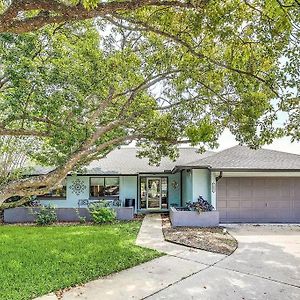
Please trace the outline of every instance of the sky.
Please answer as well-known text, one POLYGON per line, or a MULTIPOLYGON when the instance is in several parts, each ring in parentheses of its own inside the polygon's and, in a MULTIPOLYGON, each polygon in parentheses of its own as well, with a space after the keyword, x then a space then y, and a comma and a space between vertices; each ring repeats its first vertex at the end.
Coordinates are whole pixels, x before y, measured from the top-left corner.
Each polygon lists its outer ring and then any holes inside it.
MULTIPOLYGON (((286 152, 298 154, 300 154, 300 142, 291 142, 290 138, 286 137, 276 139, 272 144, 263 146, 262 148, 269 149, 286 152)), ((219 151, 229 148, 238 144, 238 143, 228 129, 225 129, 219 140, 220 147, 216 150, 219 151)), ((279 118, 275 121, 274 125, 280 127, 284 127, 287 120, 287 114, 283 112, 278 112, 277 114, 277 118, 279 118)))
MULTIPOLYGON (((273 143, 269 145, 263 146, 263 148, 292 153, 299 154, 300 156, 300 143, 298 142, 291 143, 289 138, 285 137, 284 138, 276 139, 273 143)), ((238 144, 235 139, 233 135, 230 132, 230 131, 226 129, 223 133, 219 139, 219 141, 220 147, 216 150, 218 151, 225 150, 223 149, 229 148, 238 144)))
MULTIPOLYGON (((272 144, 263 146, 262 148, 292 153, 300 155, 300 142, 296 142, 292 143, 288 137, 283 137, 285 138, 276 139, 272 144)), ((216 152, 224 150, 225 149, 238 145, 238 143, 228 129, 225 129, 225 130, 219 139, 219 148, 215 149, 212 150, 216 152)), ((134 147, 136 142, 132 142, 129 146, 130 147, 134 147)), ((187 147, 188 145, 187 144, 183 145, 183 146, 187 147)))

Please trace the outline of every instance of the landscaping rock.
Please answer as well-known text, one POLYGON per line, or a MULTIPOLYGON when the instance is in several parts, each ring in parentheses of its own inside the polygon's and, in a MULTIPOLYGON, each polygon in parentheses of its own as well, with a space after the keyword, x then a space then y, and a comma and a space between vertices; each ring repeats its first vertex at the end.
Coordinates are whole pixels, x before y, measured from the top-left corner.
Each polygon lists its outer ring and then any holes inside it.
POLYGON ((207 251, 229 255, 235 251, 238 245, 236 239, 229 234, 230 233, 224 231, 222 227, 208 227, 204 228, 188 227, 178 227, 172 228, 168 217, 163 216, 163 231, 165 240, 178 244, 207 251))

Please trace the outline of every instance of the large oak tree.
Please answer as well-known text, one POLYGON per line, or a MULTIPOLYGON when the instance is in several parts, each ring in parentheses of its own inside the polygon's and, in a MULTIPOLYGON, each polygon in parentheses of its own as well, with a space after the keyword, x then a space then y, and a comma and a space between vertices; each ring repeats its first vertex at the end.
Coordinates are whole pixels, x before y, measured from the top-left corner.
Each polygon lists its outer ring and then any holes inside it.
POLYGON ((15 179, 3 182, 0 191, 0 203, 13 196, 24 197, 20 203, 27 201, 28 196, 41 194, 58 185, 69 172, 80 168, 93 159, 99 159, 116 147, 134 140, 142 147, 141 155, 147 155, 154 164, 165 154, 175 158, 177 144, 188 141, 203 148, 215 146, 218 138, 224 128, 229 128, 240 142, 255 147, 272 142, 273 138, 285 134, 299 141, 299 1, 256 0, 234 1, 168 1, 150 0, 128 1, 1 1, 0 32, 1 77, 0 82, 0 132, 2 136, 11 136, 20 141, 29 136, 34 146, 26 155, 39 164, 58 166, 48 174, 15 179), (279 127, 275 123, 281 113, 286 113, 286 123, 279 127))

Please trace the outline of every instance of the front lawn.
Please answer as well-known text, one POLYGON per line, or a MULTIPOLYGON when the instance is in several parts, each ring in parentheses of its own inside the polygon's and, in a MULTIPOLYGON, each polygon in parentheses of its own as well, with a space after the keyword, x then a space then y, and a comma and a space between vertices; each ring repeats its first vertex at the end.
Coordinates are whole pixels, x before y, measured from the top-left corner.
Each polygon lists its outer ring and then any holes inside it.
POLYGON ((94 226, 56 226, 46 227, 24 226, 0 226, 0 299, 10 300, 29 299, 57 290, 86 282, 92 279, 125 269, 150 260, 161 255, 156 251, 139 247, 134 244, 141 222, 136 222, 121 223, 112 225, 94 226))

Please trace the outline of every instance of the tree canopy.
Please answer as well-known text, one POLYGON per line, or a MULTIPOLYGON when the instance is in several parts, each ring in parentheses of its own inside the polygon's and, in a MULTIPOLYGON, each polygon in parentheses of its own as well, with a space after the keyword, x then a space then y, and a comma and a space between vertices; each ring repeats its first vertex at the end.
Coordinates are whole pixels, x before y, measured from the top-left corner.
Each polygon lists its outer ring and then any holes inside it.
POLYGON ((179 143, 189 142, 202 148, 215 147, 219 136, 225 128, 229 128, 239 142, 255 147, 271 142, 276 136, 289 135, 296 140, 300 140, 299 123, 299 5, 298 1, 208 1, 74 1, 2 1, 2 14, 0 18, 0 49, 1 62, 0 77, 0 132, 2 136, 13 136, 17 139, 32 138, 35 146, 27 154, 29 158, 41 164, 58 166, 49 174, 7 182, 1 187, 0 202, 15 195, 26 196, 33 194, 42 194, 61 182, 67 173, 105 155, 115 147, 134 140, 141 146, 141 155, 148 155, 152 163, 157 163, 162 155, 168 155, 172 158, 176 157, 176 148, 179 143), (286 114, 286 123, 280 127, 275 124, 279 114, 286 114))

